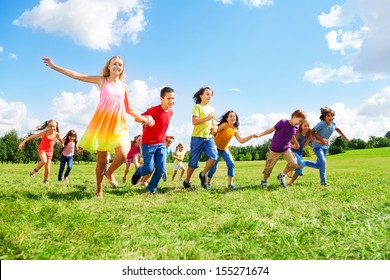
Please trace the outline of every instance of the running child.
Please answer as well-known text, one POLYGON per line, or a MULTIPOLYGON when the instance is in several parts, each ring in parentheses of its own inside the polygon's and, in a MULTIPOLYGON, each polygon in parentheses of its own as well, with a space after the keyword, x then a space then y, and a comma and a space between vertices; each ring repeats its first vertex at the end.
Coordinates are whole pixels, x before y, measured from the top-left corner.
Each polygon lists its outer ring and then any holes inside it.
POLYGON ((142 136, 140 135, 136 135, 138 136, 135 136, 133 141, 131 141, 131 147, 129 153, 127 154, 126 161, 126 166, 123 177, 122 178, 123 183, 125 183, 127 178, 127 175, 129 171, 131 164, 133 163, 135 170, 137 170, 140 164, 139 163, 139 157, 141 157, 141 140, 142 136))
POLYGON ((299 167, 295 158, 290 148, 291 141, 297 142, 294 136, 297 130, 299 125, 306 119, 306 113, 302 110, 295 110, 292 114, 290 119, 283 119, 276 123, 274 127, 268 129, 261 133, 260 133, 259 137, 275 132, 272 139, 270 147, 270 151, 266 161, 265 167, 263 171, 263 178, 261 182, 261 187, 266 190, 267 186, 267 180, 272 172, 273 168, 282 155, 288 164, 284 169, 277 177, 278 182, 283 188, 287 187, 285 178, 287 173, 294 170, 299 167))
POLYGON ((151 126, 155 123, 150 116, 142 116, 131 107, 129 101, 127 85, 123 82, 124 76, 124 60, 119 56, 114 56, 105 63, 101 75, 91 76, 58 66, 49 57, 43 58, 43 62, 52 69, 71 78, 85 82, 95 84, 101 89, 100 99, 95 112, 91 120, 79 142, 79 146, 91 152, 97 152, 97 162, 95 171, 97 188, 96 189, 96 196, 103 199, 103 181, 104 175, 109 180, 111 187, 117 187, 118 183, 114 177, 114 173, 123 163, 130 148, 130 142, 126 117, 126 112, 134 117, 136 122, 143 122, 151 126), (107 163, 107 153, 115 153, 115 158, 106 172, 105 167, 107 163))
POLYGON ((26 142, 36 138, 41 137, 41 141, 38 147, 38 155, 40 159, 37 165, 30 174, 31 179, 35 176, 43 166, 45 166, 44 175, 44 179, 43 181, 46 185, 49 181, 50 167, 53 155, 53 149, 56 138, 61 144, 61 147, 65 147, 62 139, 60 136, 60 132, 58 122, 54 120, 48 120, 42 126, 37 126, 36 131, 42 131, 32 135, 23 140, 19 145, 19 149, 23 148, 26 142))
POLYGON ((70 130, 63 139, 64 145, 65 146, 61 154, 60 164, 60 168, 58 174, 58 181, 62 181, 63 174, 64 176, 64 182, 67 183, 69 182, 69 175, 71 170, 72 170, 74 158, 75 151, 79 153, 79 149, 77 143, 78 143, 77 134, 75 130, 70 130), (65 166, 66 164, 66 170, 64 175, 64 173, 65 166))
POLYGON ((213 135, 216 133, 217 127, 214 122, 215 118, 215 109, 209 104, 213 96, 213 92, 211 88, 207 87, 202 87, 193 96, 195 104, 192 110, 192 123, 194 127, 192 134, 190 148, 190 153, 186 177, 183 183, 184 188, 190 188, 191 186, 190 180, 195 169, 199 167, 199 161, 202 153, 204 152, 208 158, 203 170, 199 174, 199 178, 201 182, 201 186, 206 189, 209 187, 207 183, 207 174, 218 158, 218 153, 217 148, 213 139, 213 135))
POLYGON ((329 146, 329 140, 334 131, 337 131, 346 141, 350 141, 337 126, 333 121, 335 116, 335 112, 331 108, 325 107, 320 109, 321 113, 320 117, 319 117, 321 121, 318 123, 316 125, 311 131, 312 134, 317 141, 313 142, 312 146, 313 150, 317 157, 316 162, 308 161, 304 161, 306 166, 314 168, 319 169, 320 181, 320 185, 327 185, 326 170, 326 158, 329 146))
POLYGON ((235 174, 234 166, 234 162, 228 146, 229 143, 233 136, 242 144, 250 140, 250 139, 259 137, 259 134, 253 134, 246 137, 242 138, 238 131, 239 123, 239 119, 237 115, 234 111, 230 110, 223 115, 220 119, 218 126, 217 132, 214 137, 215 142, 218 150, 218 158, 216 162, 210 170, 207 176, 208 178, 208 185, 211 186, 211 181, 217 169, 220 157, 222 157, 226 163, 227 167, 228 183, 228 188, 234 190, 238 189, 233 183, 233 178, 235 174))

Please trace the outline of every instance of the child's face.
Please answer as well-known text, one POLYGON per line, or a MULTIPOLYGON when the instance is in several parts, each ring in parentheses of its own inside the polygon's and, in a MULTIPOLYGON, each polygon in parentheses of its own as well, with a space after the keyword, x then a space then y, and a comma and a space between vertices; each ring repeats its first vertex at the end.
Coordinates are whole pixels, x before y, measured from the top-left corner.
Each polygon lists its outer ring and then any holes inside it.
POLYGON ((123 60, 117 57, 116 57, 111 60, 109 65, 108 68, 112 74, 119 75, 123 72, 124 67, 123 60))
POLYGON ((161 105, 164 110, 166 110, 170 109, 174 105, 175 99, 175 93, 173 92, 169 92, 165 94, 165 96, 160 98, 161 100, 161 105))
POLYGON ((304 118, 300 117, 298 117, 294 116, 291 120, 292 125, 295 126, 300 125, 304 120, 304 118))
POLYGON ((68 137, 69 141, 73 142, 74 141, 75 141, 76 136, 74 135, 69 135, 68 137))
POLYGON ((307 133, 310 129, 310 125, 307 121, 301 124, 301 128, 303 133, 307 133))
POLYGON ((171 146, 172 142, 172 140, 171 139, 167 139, 166 142, 166 147, 167 147, 171 146))
POLYGON ((200 95, 201 100, 201 104, 207 104, 211 101, 213 94, 211 90, 209 89, 205 89, 203 93, 203 94, 200 95))
POLYGON ((234 112, 230 112, 227 119, 229 124, 232 125, 234 125, 236 123, 237 117, 235 113, 234 112))
POLYGON ((331 124, 332 123, 334 119, 334 115, 332 113, 328 113, 324 116, 326 117, 324 118, 327 124, 331 124))
POLYGON ((178 148, 179 151, 183 151, 184 147, 185 146, 180 145, 178 148))
POLYGON ((57 127, 57 126, 56 122, 52 121, 48 123, 48 130, 50 130, 55 131, 57 127))

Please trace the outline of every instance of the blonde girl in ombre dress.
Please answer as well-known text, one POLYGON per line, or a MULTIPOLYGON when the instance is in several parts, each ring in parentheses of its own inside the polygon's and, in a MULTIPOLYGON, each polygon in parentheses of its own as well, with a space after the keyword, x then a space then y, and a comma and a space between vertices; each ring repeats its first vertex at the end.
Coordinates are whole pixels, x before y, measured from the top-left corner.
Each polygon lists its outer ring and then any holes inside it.
POLYGON ((74 79, 98 85, 101 91, 99 103, 90 123, 84 133, 79 142, 79 146, 86 150, 93 152, 97 152, 96 179, 97 184, 96 197, 103 198, 103 177, 106 176, 110 183, 111 187, 117 187, 118 183, 113 174, 116 169, 123 163, 129 150, 129 145, 130 141, 125 113, 127 113, 134 117, 137 122, 143 122, 150 126, 154 126, 154 120, 149 116, 143 116, 137 112, 130 106, 127 91, 127 87, 123 81, 124 73, 124 64, 123 59, 119 56, 114 56, 104 65, 101 76, 91 76, 83 74, 58 66, 48 57, 43 58, 43 62, 52 69, 74 79), (105 166, 107 162, 107 152, 115 153, 115 158, 111 164, 107 171, 105 171, 105 166))

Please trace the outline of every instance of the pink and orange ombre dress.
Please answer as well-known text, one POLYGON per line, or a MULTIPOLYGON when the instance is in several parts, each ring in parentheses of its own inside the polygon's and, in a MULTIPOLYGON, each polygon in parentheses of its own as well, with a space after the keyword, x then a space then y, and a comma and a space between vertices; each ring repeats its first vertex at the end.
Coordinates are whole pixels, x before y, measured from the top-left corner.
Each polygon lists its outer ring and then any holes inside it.
POLYGON ((123 83, 115 84, 109 83, 106 78, 101 89, 100 98, 96 111, 90 123, 84 133, 79 142, 79 146, 91 152, 102 151, 114 152, 116 147, 129 145, 130 139, 128 132, 128 127, 126 118, 125 99, 125 87, 123 83))

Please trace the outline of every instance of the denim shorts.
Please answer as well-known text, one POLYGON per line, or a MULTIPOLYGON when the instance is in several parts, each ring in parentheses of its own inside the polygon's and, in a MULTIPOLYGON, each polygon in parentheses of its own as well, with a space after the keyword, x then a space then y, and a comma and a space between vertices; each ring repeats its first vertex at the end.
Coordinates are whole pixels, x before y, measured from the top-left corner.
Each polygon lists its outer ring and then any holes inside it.
POLYGON ((199 166, 199 162, 202 152, 204 152, 209 159, 212 159, 217 160, 218 158, 218 153, 216 145, 213 137, 209 138, 193 137, 191 137, 190 152, 188 167, 193 168, 198 168, 199 166))

